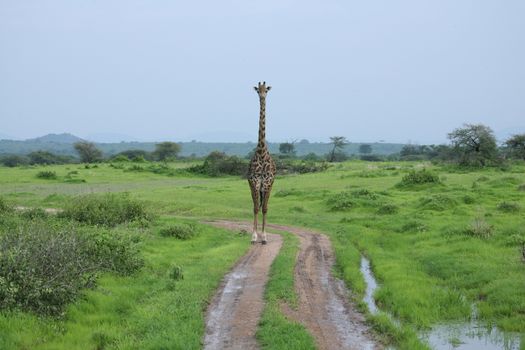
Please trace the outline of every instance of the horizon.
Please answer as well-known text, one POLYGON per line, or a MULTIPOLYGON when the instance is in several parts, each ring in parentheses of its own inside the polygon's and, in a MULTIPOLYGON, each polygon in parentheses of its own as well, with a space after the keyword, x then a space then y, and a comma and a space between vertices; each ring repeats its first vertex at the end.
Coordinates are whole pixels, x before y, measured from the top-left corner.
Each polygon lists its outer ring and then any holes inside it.
POLYGON ((353 142, 365 143, 376 142, 427 144, 447 143, 446 134, 466 123, 481 123, 491 127, 500 141, 513 134, 525 132, 525 65, 525 3, 516 0, 500 3, 486 1, 422 3, 412 1, 368 3, 346 3, 333 0, 324 3, 269 0, 263 4, 248 4, 235 0, 217 4, 213 2, 183 4, 116 0, 80 4, 57 0, 41 3, 22 0, 0 3, 0 43, 3 53, 0 57, 0 118, 2 125, 0 136, 21 139, 34 138, 61 129, 84 138, 116 142, 120 139, 220 142, 246 142, 257 138, 259 103, 252 87, 264 79, 273 87, 268 97, 267 137, 276 143, 308 138, 311 142, 327 142, 330 136, 341 135, 353 142))

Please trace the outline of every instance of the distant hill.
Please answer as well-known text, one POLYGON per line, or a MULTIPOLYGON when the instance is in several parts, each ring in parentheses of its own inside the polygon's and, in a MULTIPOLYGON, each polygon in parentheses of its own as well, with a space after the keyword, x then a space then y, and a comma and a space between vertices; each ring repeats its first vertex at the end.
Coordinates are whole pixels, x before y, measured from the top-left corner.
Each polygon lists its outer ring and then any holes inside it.
POLYGON ((76 136, 69 133, 65 133, 57 134, 52 133, 39 137, 25 140, 24 142, 33 142, 44 143, 49 142, 60 143, 71 144, 84 140, 81 138, 76 136))
MULTIPOLYGON (((73 146, 74 142, 83 141, 83 139, 74 135, 67 133, 60 134, 50 134, 40 137, 22 141, 12 140, 0 140, 0 155, 4 154, 14 154, 23 155, 39 150, 48 151, 60 155, 68 155, 77 156, 73 146)), ((193 142, 178 142, 181 146, 181 156, 192 156, 201 157, 206 155, 213 151, 218 151, 223 152, 229 155, 234 155, 244 157, 255 148, 256 143, 250 142, 241 143, 215 142, 216 143, 192 141, 193 142)), ((126 150, 137 149, 152 152, 155 148, 155 142, 132 142, 94 143, 106 156, 110 156, 126 150)), ((311 153, 318 155, 325 155, 331 151, 332 145, 328 143, 323 143, 302 141, 295 144, 296 153, 299 157, 311 153)), ((367 143, 371 145, 374 154, 385 155, 397 153, 401 150, 404 144, 386 143, 367 143)), ((345 153, 349 154, 357 154, 359 146, 363 143, 349 143, 344 149, 345 153)), ((269 148, 272 153, 279 153, 279 147, 280 143, 269 142, 269 148)))

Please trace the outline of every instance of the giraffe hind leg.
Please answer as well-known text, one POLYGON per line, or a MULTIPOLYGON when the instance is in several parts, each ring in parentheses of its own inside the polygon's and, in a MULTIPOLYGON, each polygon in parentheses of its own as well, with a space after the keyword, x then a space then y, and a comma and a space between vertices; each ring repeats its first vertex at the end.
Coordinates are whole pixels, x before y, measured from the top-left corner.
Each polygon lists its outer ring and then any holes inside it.
POLYGON ((266 244, 267 242, 267 235, 265 230, 266 224, 266 216, 268 207, 268 203, 270 195, 271 187, 266 191, 261 193, 265 194, 263 195, 261 199, 261 204, 263 216, 262 231, 263 238, 262 239, 262 244, 266 244))

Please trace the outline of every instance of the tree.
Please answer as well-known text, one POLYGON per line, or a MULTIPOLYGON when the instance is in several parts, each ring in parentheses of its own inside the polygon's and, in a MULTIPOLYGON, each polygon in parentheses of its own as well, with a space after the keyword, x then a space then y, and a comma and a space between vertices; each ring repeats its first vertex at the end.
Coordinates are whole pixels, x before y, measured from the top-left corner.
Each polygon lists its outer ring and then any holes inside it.
POLYGON ((296 151, 295 148, 294 142, 284 142, 286 143, 281 143, 279 146, 279 152, 285 155, 289 155, 290 156, 294 155, 296 151))
POLYGON ((165 141, 167 142, 162 142, 155 145, 155 150, 153 154, 157 160, 167 160, 167 159, 176 157, 178 153, 179 153, 181 149, 180 145, 174 142, 165 141))
POLYGON ((511 137, 507 140, 505 142, 506 147, 509 149, 510 153, 511 156, 517 158, 525 160, 525 134, 516 134, 511 137))
POLYGON ((372 146, 369 144, 361 144, 359 147, 359 153, 364 154, 368 154, 372 153, 372 146))
POLYGON ((448 134, 448 138, 451 140, 455 156, 457 157, 460 164, 472 166, 484 166, 494 161, 497 155, 497 148, 495 136, 491 128, 482 124, 464 124, 464 128, 458 128, 448 134))
POLYGON ((83 163, 89 163, 98 162, 102 160, 102 152, 96 147, 94 143, 86 141, 81 141, 74 144, 74 147, 83 163))
POLYGON ((332 151, 330 152, 329 161, 331 162, 335 161, 336 155, 336 153, 342 152, 343 149, 348 142, 344 136, 332 136, 334 137, 330 137, 331 142, 333 145, 332 151))

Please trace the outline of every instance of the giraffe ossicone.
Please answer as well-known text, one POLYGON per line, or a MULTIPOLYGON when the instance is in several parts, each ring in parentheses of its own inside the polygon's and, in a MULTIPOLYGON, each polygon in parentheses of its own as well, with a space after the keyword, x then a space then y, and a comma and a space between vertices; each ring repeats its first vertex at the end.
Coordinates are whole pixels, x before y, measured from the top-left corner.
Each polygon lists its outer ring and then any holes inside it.
POLYGON ((253 203, 253 209, 254 217, 252 238, 251 242, 256 243, 258 239, 257 223, 259 210, 261 210, 263 215, 262 232, 262 244, 266 244, 267 240, 266 229, 266 216, 268 208, 268 203, 275 176, 276 168, 275 163, 271 157, 267 146, 265 137, 266 107, 266 96, 271 87, 266 85, 266 82, 259 82, 257 87, 253 87, 259 96, 260 106, 259 124, 258 143, 250 163, 248 174, 248 182, 250 187, 253 203))

